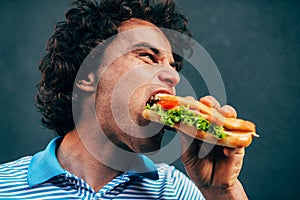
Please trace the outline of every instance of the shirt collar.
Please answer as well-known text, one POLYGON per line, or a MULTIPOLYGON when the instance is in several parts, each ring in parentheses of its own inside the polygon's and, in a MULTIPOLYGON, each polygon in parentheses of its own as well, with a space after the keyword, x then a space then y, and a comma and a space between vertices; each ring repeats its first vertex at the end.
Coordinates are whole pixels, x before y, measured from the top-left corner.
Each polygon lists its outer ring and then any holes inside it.
POLYGON ((66 172, 61 166, 58 161, 56 157, 56 149, 60 143, 62 139, 61 137, 56 137, 50 142, 44 151, 39 152, 34 155, 33 156, 30 162, 28 170, 28 183, 30 187, 44 182, 50 179, 55 176, 62 174, 65 174, 66 172))
MULTIPOLYGON (((66 170, 63 169, 59 163, 56 156, 56 150, 62 139, 62 137, 56 137, 49 143, 45 150, 37 153, 33 156, 30 162, 28 170, 28 183, 30 187, 43 183, 54 177, 62 174, 66 174, 66 170)), ((146 156, 137 154, 136 158, 135 158, 133 163, 130 168, 127 172, 129 176, 142 176, 149 179, 156 180, 159 178, 157 170, 155 164, 146 156)))
POLYGON ((151 159, 144 155, 137 154, 137 155, 132 162, 128 171, 127 172, 129 176, 141 176, 154 180, 158 180, 159 178, 157 170, 155 165, 151 159))

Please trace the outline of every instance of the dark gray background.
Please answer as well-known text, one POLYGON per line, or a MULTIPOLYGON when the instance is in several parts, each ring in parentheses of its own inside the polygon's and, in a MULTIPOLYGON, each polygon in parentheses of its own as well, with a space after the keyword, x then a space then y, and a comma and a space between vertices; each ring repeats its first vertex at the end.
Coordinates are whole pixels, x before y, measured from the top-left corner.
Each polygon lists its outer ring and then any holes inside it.
MULTIPOLYGON (((257 132, 262 136, 254 140, 252 145, 248 148, 240 178, 251 199, 296 199, 300 184, 298 143, 300 139, 298 126, 300 122, 299 108, 300 86, 298 79, 300 75, 300 17, 298 1, 286 0, 212 0, 208 1, 200 0, 177 1, 179 6, 189 19, 191 29, 195 39, 205 48, 214 60, 220 71, 226 88, 227 102, 237 109, 240 117, 253 120, 257 126, 257 132)), ((32 104, 36 90, 35 86, 39 78, 37 67, 40 59, 45 52, 45 43, 52 33, 55 23, 63 19, 63 14, 70 4, 69 0, 53 0, 49 1, 35 0, 28 1, 22 0, 1 0, 0 5, 0 73, 1 79, 0 90, 1 94, 0 103, 0 163, 13 160, 25 155, 29 155, 43 148, 54 135, 40 125, 40 115, 32 104)), ((206 95, 207 91, 198 77, 194 75, 193 70, 186 68, 183 72, 185 76, 189 76, 191 83, 199 85, 197 92, 198 97, 206 95)))

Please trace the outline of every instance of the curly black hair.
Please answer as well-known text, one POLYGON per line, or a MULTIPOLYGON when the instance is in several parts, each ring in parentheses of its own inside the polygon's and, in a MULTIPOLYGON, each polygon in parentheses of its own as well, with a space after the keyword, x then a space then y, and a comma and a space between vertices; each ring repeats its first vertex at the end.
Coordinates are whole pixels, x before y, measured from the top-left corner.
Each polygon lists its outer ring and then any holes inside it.
MULTIPOLYGON (((99 2, 95 0, 76 0, 71 8, 65 13, 65 21, 57 23, 54 33, 48 41, 46 48, 47 52, 41 61, 39 68, 41 72, 41 79, 37 86, 38 90, 35 103, 37 107, 42 113, 42 124, 46 127, 54 130, 59 135, 63 136, 75 127, 72 112, 72 92, 75 79, 80 66, 91 50, 104 40, 116 34, 118 27, 122 22, 131 18, 137 18, 149 21, 157 26, 174 30, 190 36, 190 32, 187 28, 187 19, 177 11, 175 2, 171 0, 102 0, 99 2)), ((181 62, 182 58, 174 54, 175 61, 181 62)))

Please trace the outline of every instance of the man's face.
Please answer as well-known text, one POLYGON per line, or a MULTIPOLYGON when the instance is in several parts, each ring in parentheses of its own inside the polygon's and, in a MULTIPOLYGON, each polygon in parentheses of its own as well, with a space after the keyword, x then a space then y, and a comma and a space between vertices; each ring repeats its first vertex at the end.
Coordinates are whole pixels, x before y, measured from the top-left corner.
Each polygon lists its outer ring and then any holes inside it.
POLYGON ((97 117, 100 126, 110 140, 120 147, 136 152, 151 152, 159 149, 163 133, 162 126, 158 124, 150 123, 142 118, 142 112, 148 100, 156 93, 164 93, 175 94, 175 86, 179 81, 179 76, 175 69, 171 66, 174 61, 171 49, 169 42, 163 33, 154 25, 146 21, 135 19, 131 19, 122 23, 119 28, 119 34, 106 49, 104 54, 103 63, 100 68, 98 86, 95 101, 97 117))

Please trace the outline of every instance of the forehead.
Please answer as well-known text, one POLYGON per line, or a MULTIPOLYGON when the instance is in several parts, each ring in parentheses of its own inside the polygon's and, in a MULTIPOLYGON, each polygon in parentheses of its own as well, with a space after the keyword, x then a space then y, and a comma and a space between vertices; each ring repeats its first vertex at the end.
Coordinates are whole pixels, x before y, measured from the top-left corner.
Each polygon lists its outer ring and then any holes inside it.
POLYGON ((156 26, 150 22, 134 18, 132 18, 126 21, 125 21, 119 26, 117 35, 111 38, 110 42, 108 42, 108 46, 105 47, 104 54, 101 60, 101 65, 102 65, 101 69, 103 70, 103 66, 108 66, 117 59, 136 49, 146 47, 144 48, 150 47, 158 50, 160 55, 166 58, 171 62, 173 62, 173 57, 172 53, 171 46, 168 40, 161 30, 156 26))
POLYGON ((126 43, 128 47, 134 46, 137 44, 142 43, 146 43, 162 51, 166 51, 170 53, 171 53, 171 46, 168 40, 162 31, 156 26, 150 22, 143 20, 135 18, 132 18, 122 23, 121 24, 118 29, 119 35, 119 39, 121 39, 125 42, 121 42, 124 44, 126 43))

